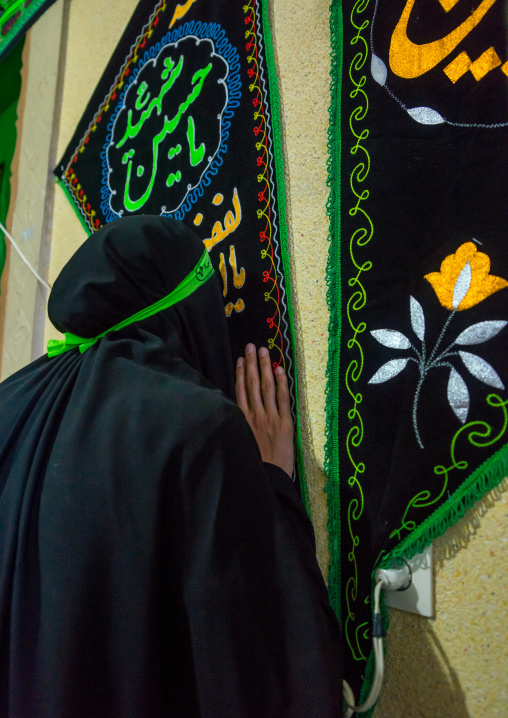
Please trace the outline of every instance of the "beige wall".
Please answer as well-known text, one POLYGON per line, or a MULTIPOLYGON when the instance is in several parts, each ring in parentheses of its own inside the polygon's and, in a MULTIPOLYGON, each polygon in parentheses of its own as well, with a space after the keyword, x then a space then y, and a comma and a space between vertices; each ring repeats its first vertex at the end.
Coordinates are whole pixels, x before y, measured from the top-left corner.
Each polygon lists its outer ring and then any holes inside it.
MULTIPOLYGON (((490 494, 435 545, 436 579, 436 620, 427 620, 393 610, 388 645, 386 685, 376 715, 439 718, 507 718, 506 666, 508 661, 507 584, 506 564, 508 496, 506 484, 490 494)), ((326 506, 323 488, 324 398, 328 319, 325 296, 325 276, 328 224, 325 212, 329 66, 328 0, 273 0, 273 20, 280 75, 285 131, 287 186, 289 204, 299 359, 299 382, 301 389, 305 455, 320 562, 325 572, 327 564, 326 506)), ((69 6, 67 46, 57 154, 61 156, 84 109, 88 99, 135 5, 137 0, 72 0, 69 6)), ((49 276, 51 281, 86 236, 64 194, 57 188, 52 209, 53 235, 49 276)), ((46 325, 46 338, 57 333, 46 325)))

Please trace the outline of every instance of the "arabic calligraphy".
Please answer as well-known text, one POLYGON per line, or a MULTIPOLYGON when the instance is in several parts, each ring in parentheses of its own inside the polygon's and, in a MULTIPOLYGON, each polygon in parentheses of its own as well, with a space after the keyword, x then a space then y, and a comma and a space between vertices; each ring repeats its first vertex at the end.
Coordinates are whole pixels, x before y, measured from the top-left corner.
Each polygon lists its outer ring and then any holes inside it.
POLYGON ((460 0, 439 0, 440 3, 445 11, 447 12, 453 8, 459 1, 460 0))
POLYGON ((243 311, 245 308, 245 304, 241 298, 235 303, 230 302, 226 305, 225 310, 226 315, 229 319, 233 311, 233 310, 238 313, 243 311))
POLYGON ((197 187, 220 147, 222 127, 222 113, 227 104, 228 96, 225 80, 229 71, 228 62, 216 52, 212 40, 188 36, 176 42, 164 46, 155 59, 148 59, 125 93, 122 107, 114 123, 111 141, 106 151, 109 168, 108 182, 111 190, 110 207, 118 215, 137 212, 170 214, 179 208, 190 191, 197 187))
MULTIPOLYGON (((235 247, 231 244, 230 249, 229 263, 233 271, 233 283, 236 288, 240 288, 244 285, 246 273, 244 268, 241 268, 239 272, 237 271, 236 256, 236 252, 235 247)), ((227 272, 224 253, 220 252, 219 268, 223 283, 223 296, 226 297, 228 292, 227 272)), ((234 303, 230 301, 226 304, 225 309, 226 316, 230 317, 233 311, 240 312, 245 309, 245 302, 240 298, 234 303)))
POLYGON ((445 67, 443 71, 454 84, 467 72, 470 71, 477 82, 482 79, 489 72, 502 64, 501 60, 493 47, 489 47, 477 60, 473 62, 465 51, 461 53, 450 63, 445 67))
POLYGON ((496 28, 504 28, 506 24, 506 1, 491 0, 398 0, 398 10, 391 0, 375 0, 372 18, 371 41, 371 75, 375 82, 385 88, 391 98, 416 122, 426 125, 448 124, 456 127, 500 128, 508 125, 507 111, 508 105, 508 61, 506 57, 506 44, 496 28))
POLYGON ((172 28, 175 23, 180 19, 184 17, 187 12, 196 1, 197 0, 187 0, 187 2, 183 4, 178 4, 176 7, 171 21, 169 27, 172 28))
MULTIPOLYGON (((147 119, 149 119, 154 109, 156 109, 159 116, 162 110, 162 102, 167 92, 170 90, 181 73, 183 65, 183 56, 181 56, 176 67, 172 58, 165 58, 163 61, 165 68, 161 74, 161 79, 166 79, 169 73, 169 79, 162 87, 158 95, 150 103, 147 109, 143 111, 137 123, 132 124, 132 109, 128 109, 127 126, 123 138, 116 144, 117 148, 121 148, 127 140, 137 136, 147 119)), ((141 110, 150 98, 150 93, 147 92, 148 86, 146 82, 143 82, 136 93, 135 109, 141 110)))
POLYGON ((204 240, 205 247, 209 251, 217 244, 227 237, 230 234, 236 230, 241 221, 242 217, 241 207, 237 189, 235 186, 233 194, 233 203, 234 213, 230 210, 227 212, 224 218, 224 223, 223 225, 219 219, 214 223, 211 234, 211 237, 204 240))
MULTIPOLYGON (((124 192, 124 205, 127 210, 134 212, 141 208, 146 202, 151 193, 154 184, 157 171, 159 146, 164 139, 175 130, 181 118, 192 102, 199 96, 205 79, 211 68, 211 63, 205 68, 195 73, 192 79, 193 85, 197 80, 197 84, 187 98, 185 102, 180 105, 176 114, 170 121, 165 117, 163 126, 160 132, 154 136, 152 143, 152 170, 150 180, 147 189, 138 199, 133 201, 130 196, 130 184, 134 150, 129 150, 122 158, 122 164, 128 163, 127 176, 124 192)), ((173 72, 170 79, 163 87, 165 91, 160 93, 158 98, 150 104, 148 110, 144 111, 139 122, 135 126, 131 125, 132 110, 129 110, 127 128, 123 137, 117 145, 117 149, 123 146, 126 140, 137 136, 146 119, 149 117, 154 106, 160 107, 163 98, 168 86, 172 87, 173 72)), ((195 130, 193 118, 189 116, 189 128, 187 134, 189 142, 191 165, 195 166, 202 161, 205 149, 204 143, 197 152, 193 146, 195 130), (189 131, 192 126, 191 137, 189 131)), ((175 180, 180 182, 181 172, 169 175, 166 184, 170 188, 175 180)), ((168 156, 171 160, 179 152, 180 144, 169 150, 168 156)), ((138 165, 137 172, 138 178, 144 174, 144 165, 138 165)), ((179 68, 181 65, 183 58, 180 58, 179 68)))
MULTIPOLYGON (((389 54, 390 67, 394 74, 402 78, 411 79, 419 77, 432 69, 452 52, 458 45, 480 22, 497 0, 482 0, 477 8, 456 28, 446 36, 435 41, 419 44, 412 42, 408 37, 407 31, 409 19, 416 0, 407 0, 402 14, 392 35, 389 54)), ((445 4, 441 3, 447 12, 456 3, 448 2, 445 4)))
POLYGON ((199 147, 195 147, 195 125, 193 117, 189 115, 188 120, 187 138, 188 140, 190 156, 190 163, 193 168, 202 162, 205 154, 205 144, 201 143, 199 147))
MULTIPOLYGON (((235 231, 238 227, 242 219, 242 211, 238 191, 235 186, 232 199, 233 209, 226 212, 223 222, 217 220, 213 225, 211 237, 202 241, 209 252, 213 247, 235 231)), ((234 289, 240 289, 244 286, 246 279, 246 270, 238 264, 235 247, 232 243, 229 247, 229 265, 232 271, 232 284, 234 289)), ((221 277, 223 288, 222 292, 223 297, 227 297, 229 290, 227 265, 225 252, 219 252, 219 273, 221 277)), ((234 313, 239 313, 245 309, 244 299, 240 298, 234 302, 230 300, 225 306, 225 313, 228 318, 234 313)), ((216 208, 224 202, 224 195, 216 192, 211 202, 216 208)), ((195 226, 201 225, 203 218, 203 213, 197 213, 193 221, 195 226)))
POLYGON ((224 254, 221 251, 220 256, 219 265, 219 269, 223 283, 223 296, 226 297, 228 289, 227 277, 227 273, 224 254))
POLYGON ((245 271, 242 267, 239 271, 237 268, 237 262, 236 257, 235 248, 232 244, 230 247, 230 252, 229 263, 233 270, 233 282, 236 289, 242 288, 245 282, 245 271))

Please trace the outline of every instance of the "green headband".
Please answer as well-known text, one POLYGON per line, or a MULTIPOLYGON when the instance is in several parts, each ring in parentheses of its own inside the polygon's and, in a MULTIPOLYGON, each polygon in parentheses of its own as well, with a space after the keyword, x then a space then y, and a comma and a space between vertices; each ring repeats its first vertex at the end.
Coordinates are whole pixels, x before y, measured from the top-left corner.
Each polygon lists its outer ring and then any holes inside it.
POLYGON ((176 304, 190 295, 210 278, 215 273, 209 258, 207 249, 205 250, 199 262, 181 283, 169 294, 150 306, 138 312, 109 329, 92 338, 83 338, 70 333, 65 333, 63 340, 49 340, 47 346, 48 357, 53 357, 78 347, 81 355, 96 342, 110 332, 117 331, 135 322, 140 321, 176 304))

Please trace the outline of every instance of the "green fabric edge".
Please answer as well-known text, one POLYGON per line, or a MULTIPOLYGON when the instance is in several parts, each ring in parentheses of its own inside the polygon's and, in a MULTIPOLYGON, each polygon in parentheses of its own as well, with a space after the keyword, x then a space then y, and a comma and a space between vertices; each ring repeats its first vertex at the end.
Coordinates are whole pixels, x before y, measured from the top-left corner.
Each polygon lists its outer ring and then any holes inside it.
POLYGON ((65 182, 61 177, 55 176, 54 181, 60 186, 69 202, 73 210, 85 232, 88 238, 93 231, 88 225, 76 204, 74 197, 71 194, 65 182))
MULTIPOLYGON (((39 10, 44 4, 48 3, 48 0, 34 0, 27 10, 22 11, 22 14, 4 37, 0 40, 0 54, 3 58, 12 50, 15 45, 21 38, 20 36, 25 35, 24 27, 39 10)), ((56 0, 51 0, 50 4, 51 4, 56 0)))
POLYGON ((436 509, 431 516, 415 529, 394 549, 383 558, 382 566, 390 565, 394 561, 403 557, 407 560, 422 552, 437 538, 441 536, 453 525, 478 501, 489 491, 495 488, 508 474, 508 442, 494 454, 482 463, 458 488, 451 496, 447 502, 436 509))
POLYGON ((285 177, 283 157, 280 100, 276 66, 273 49, 272 38, 268 10, 268 0, 261 0, 263 36, 271 108, 270 113, 275 171, 277 187, 278 213, 281 254, 285 283, 289 325, 292 344, 292 355, 294 370, 296 413, 296 454, 301 493, 307 512, 311 516, 310 502, 303 457, 303 451, 299 413, 298 386, 296 354, 291 275, 285 194, 285 177))
POLYGON ((340 622, 341 616, 341 604, 340 533, 341 529, 339 479, 339 431, 338 422, 339 400, 339 378, 341 323, 341 307, 342 303, 340 265, 341 223, 341 204, 340 183, 334 180, 341 177, 341 151, 342 147, 341 124, 341 103, 343 60, 342 56, 343 32, 342 0, 332 0, 330 9, 331 63, 331 98, 329 112, 327 173, 327 184, 330 190, 327 205, 327 213, 330 223, 329 238, 329 250, 326 271, 327 293, 327 302, 330 315, 328 330, 328 357, 326 373, 327 382, 325 393, 326 426, 325 433, 325 473, 327 480, 326 489, 328 500, 328 528, 330 559, 329 580, 329 591, 331 604, 340 622))
MULTIPOLYGON (((11 194, 11 185, 12 173, 11 169, 17 140, 17 130, 16 125, 18 118, 18 105, 21 86, 22 55, 24 44, 24 38, 22 38, 16 50, 19 56, 19 91, 16 101, 9 107, 9 122, 13 122, 14 128, 12 136, 14 140, 10 157, 6 157, 6 161, 4 165, 4 174, 1 181, 8 187, 3 193, 0 186, 0 220, 5 227, 9 210, 11 194)), ((4 233, 0 231, 0 279, 4 270, 7 252, 6 241, 4 233)), ((17 64, 14 51, 7 62, 12 61, 17 64)), ((1 59, 0 66, 6 61, 6 57, 1 59)), ((4 158, 0 157, 0 160, 4 158)))

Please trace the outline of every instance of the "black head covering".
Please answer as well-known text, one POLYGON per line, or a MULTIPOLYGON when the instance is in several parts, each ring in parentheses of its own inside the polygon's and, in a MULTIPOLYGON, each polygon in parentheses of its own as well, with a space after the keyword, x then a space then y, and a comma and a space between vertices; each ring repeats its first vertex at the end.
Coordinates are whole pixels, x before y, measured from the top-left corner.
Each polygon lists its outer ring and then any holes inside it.
MULTIPOLYGON (((331 718, 341 713, 341 668, 338 630, 316 562, 312 530, 292 483, 282 470, 264 468, 253 435, 232 397, 233 375, 222 297, 215 277, 183 301, 144 320, 107 334, 81 355, 77 348, 51 359, 46 355, 0 384, 0 717, 10 718, 331 718)), ((50 317, 58 330, 92 338, 170 293, 197 264, 204 246, 188 229, 173 220, 143 216, 119 220, 97 232, 76 252, 56 281, 49 302, 50 317)))
MULTIPOLYGON (((170 293, 194 268, 204 251, 203 243, 189 228, 174 219, 151 216, 134 216, 106 225, 89 238, 78 250, 63 269, 55 282, 48 303, 49 319, 58 330, 84 337, 94 337, 170 293)), ((167 354, 169 343, 172 356, 177 354, 228 396, 234 397, 232 360, 222 299, 217 280, 213 278, 191 296, 174 306, 108 337, 104 344, 114 343, 119 339, 131 341, 131 352, 136 348, 138 361, 148 361, 148 354, 158 355, 157 347, 167 354), (145 344, 143 352, 138 343, 145 344)))

